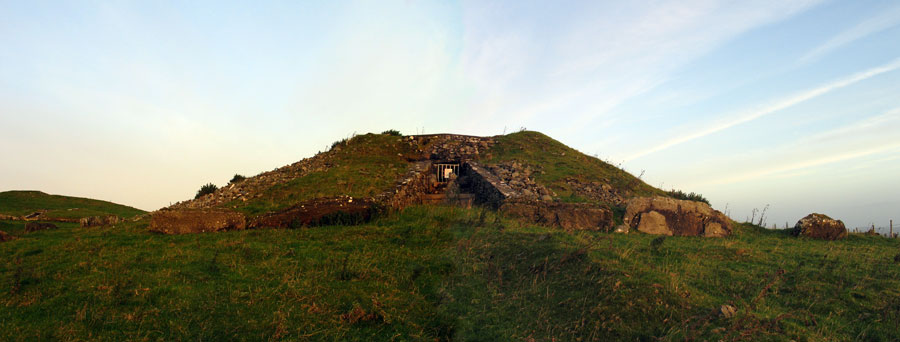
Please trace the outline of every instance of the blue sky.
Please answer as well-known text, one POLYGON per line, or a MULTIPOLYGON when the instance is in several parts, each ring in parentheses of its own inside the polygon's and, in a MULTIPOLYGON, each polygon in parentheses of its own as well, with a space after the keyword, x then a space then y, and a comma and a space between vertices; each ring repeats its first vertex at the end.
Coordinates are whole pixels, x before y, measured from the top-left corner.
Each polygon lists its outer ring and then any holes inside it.
POLYGON ((823 212, 855 226, 886 226, 889 219, 900 217, 900 55, 900 3, 893 1, 713 1, 460 2, 392 1, 326 2, 0 1, 0 190, 26 189, 106 199, 151 210, 191 197, 201 183, 213 182, 223 186, 234 173, 252 175, 300 160, 351 134, 397 129, 406 134, 449 132, 490 136, 525 128, 540 131, 582 151, 621 166, 655 186, 700 192, 738 221, 769 204, 768 223, 791 224, 810 212, 823 212))

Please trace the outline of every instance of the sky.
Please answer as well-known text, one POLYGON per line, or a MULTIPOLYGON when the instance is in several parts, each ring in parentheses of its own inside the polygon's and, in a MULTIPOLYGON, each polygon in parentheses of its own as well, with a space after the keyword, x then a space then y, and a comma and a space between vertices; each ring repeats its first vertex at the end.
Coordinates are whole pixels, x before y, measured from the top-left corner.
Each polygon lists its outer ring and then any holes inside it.
POLYGON ((626 169, 655 187, 702 193, 716 207, 740 222, 766 207, 766 225, 792 225, 808 213, 821 212, 844 221, 849 227, 884 226, 900 215, 900 1, 741 0, 737 1, 388 1, 0 1, 0 190, 31 190, 108 200, 151 211, 191 197, 207 181, 224 186, 234 174, 253 175, 309 157, 348 135, 396 129, 405 134, 446 133, 497 135, 525 129, 540 131, 572 147, 626 169))

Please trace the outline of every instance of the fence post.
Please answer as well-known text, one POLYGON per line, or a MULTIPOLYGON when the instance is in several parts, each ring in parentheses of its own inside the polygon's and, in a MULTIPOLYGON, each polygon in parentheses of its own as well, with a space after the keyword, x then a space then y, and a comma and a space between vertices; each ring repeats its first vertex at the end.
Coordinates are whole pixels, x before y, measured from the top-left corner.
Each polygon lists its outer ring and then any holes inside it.
POLYGON ((893 221, 891 218, 890 223, 890 233, 889 237, 892 238, 894 237, 893 230, 893 221))

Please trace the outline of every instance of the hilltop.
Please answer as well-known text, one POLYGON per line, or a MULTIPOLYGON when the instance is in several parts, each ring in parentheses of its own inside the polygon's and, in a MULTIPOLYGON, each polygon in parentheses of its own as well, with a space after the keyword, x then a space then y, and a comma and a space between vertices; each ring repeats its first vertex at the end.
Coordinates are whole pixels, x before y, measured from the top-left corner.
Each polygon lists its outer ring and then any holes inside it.
POLYGON ((39 218, 49 220, 76 220, 87 217, 113 215, 125 218, 129 218, 146 213, 139 209, 106 201, 84 198, 48 194, 38 191, 8 191, 0 193, 0 215, 20 217, 36 213, 41 213, 39 218))

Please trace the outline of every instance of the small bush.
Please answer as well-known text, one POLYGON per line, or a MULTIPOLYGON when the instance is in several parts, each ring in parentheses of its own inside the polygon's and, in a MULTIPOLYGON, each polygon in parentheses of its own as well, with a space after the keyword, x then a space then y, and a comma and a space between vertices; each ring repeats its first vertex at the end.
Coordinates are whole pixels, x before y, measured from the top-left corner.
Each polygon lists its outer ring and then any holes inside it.
POLYGON ((711 203, 704 197, 701 194, 692 192, 686 193, 680 190, 671 190, 666 193, 670 196, 677 199, 703 202, 707 204, 711 203))
POLYGON ((381 134, 393 136, 402 136, 402 135, 399 131, 392 129, 382 132, 381 134))
POLYGON ((217 186, 211 183, 206 183, 208 184, 203 185, 198 191, 195 197, 195 199, 199 198, 205 195, 213 193, 218 190, 217 186))
POLYGON ((233 178, 229 181, 229 183, 233 184, 241 182, 245 180, 246 178, 246 177, 239 174, 235 174, 233 178))
POLYGON ((347 145, 348 139, 344 138, 344 139, 339 140, 332 143, 331 148, 332 149, 337 148, 335 147, 343 146, 347 145))

